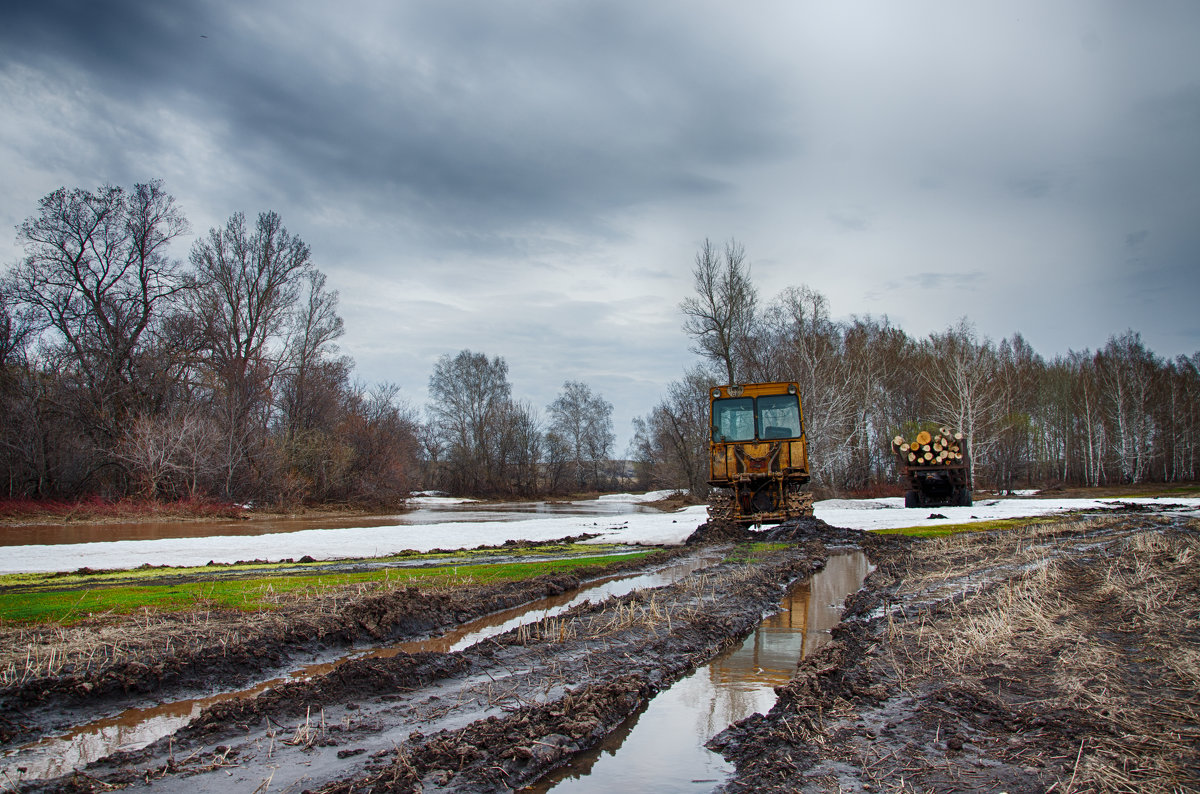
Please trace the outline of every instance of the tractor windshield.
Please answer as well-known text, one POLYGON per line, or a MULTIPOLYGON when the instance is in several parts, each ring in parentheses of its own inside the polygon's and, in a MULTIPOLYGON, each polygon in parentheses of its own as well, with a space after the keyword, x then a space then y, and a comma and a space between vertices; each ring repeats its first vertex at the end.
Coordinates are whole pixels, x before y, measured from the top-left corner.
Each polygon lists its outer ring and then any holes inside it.
POLYGON ((760 440, 792 438, 801 437, 801 426, 798 397, 789 394, 759 396, 757 400, 759 435, 760 440))
POLYGON ((753 441, 755 437, 754 406, 753 398, 746 397, 731 399, 717 399, 712 402, 712 437, 714 442, 734 442, 753 441))

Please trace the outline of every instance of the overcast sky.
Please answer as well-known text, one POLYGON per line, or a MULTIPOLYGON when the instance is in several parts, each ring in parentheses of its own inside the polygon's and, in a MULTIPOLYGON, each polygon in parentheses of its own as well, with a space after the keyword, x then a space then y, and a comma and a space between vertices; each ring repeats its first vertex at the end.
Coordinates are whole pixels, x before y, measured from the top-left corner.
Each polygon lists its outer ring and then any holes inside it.
POLYGON ((0 227, 0 265, 19 258, 14 229, 50 190, 164 179, 194 230, 174 251, 185 260, 193 238, 235 213, 272 209, 312 247, 314 261, 339 293, 347 332, 341 343, 363 382, 392 381, 419 408, 437 356, 466 348, 507 359, 515 396, 544 408, 568 379, 584 381, 612 403, 621 454, 632 417, 645 414, 695 359, 680 328, 679 302, 690 294, 693 257, 704 239, 742 242, 763 300, 804 283, 827 295, 834 316, 885 315, 916 338, 945 328, 964 315, 994 341, 1018 331, 1044 356, 1103 346, 1110 335, 1132 328, 1161 356, 1196 353, 1200 340, 1200 2, 959 2, 518 0, 187 2, 37 0, 0 9, 0 227))

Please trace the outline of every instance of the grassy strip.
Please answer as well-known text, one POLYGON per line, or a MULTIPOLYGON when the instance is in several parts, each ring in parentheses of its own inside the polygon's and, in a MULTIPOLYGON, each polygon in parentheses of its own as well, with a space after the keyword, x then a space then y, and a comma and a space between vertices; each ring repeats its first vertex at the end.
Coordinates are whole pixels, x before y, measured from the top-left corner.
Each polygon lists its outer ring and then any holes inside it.
POLYGON ((486 562, 490 558, 506 558, 546 555, 576 555, 589 557, 618 548, 616 544, 551 544, 542 545, 430 552, 405 552, 383 557, 305 562, 287 561, 254 561, 229 564, 218 563, 201 566, 157 566, 145 565, 132 569, 93 569, 83 568, 70 572, 49 572, 8 574, 0 575, 0 593, 12 589, 28 592, 86 586, 105 586, 129 584, 140 581, 181 577, 203 577, 212 579, 283 570, 291 572, 306 568, 320 569, 337 563, 372 564, 420 563, 424 559, 434 566, 448 558, 486 562))
POLYGON ((1050 516, 1040 516, 1019 518, 986 520, 963 523, 920 526, 874 530, 876 534, 896 534, 914 537, 940 537, 969 532, 982 532, 1013 529, 1040 524, 1055 523, 1068 519, 1073 519, 1077 517, 1063 513, 1050 516))
POLYGON ((388 568, 380 570, 219 580, 212 579, 161 585, 108 585, 93 589, 0 593, 0 621, 74 623, 93 613, 127 614, 144 609, 172 611, 207 608, 225 608, 254 611, 278 608, 284 599, 294 603, 297 597, 315 596, 325 590, 354 585, 377 584, 387 587, 414 585, 450 587, 527 579, 545 574, 567 572, 587 566, 602 568, 615 563, 641 558, 653 552, 648 550, 621 555, 596 556, 528 562, 388 568))

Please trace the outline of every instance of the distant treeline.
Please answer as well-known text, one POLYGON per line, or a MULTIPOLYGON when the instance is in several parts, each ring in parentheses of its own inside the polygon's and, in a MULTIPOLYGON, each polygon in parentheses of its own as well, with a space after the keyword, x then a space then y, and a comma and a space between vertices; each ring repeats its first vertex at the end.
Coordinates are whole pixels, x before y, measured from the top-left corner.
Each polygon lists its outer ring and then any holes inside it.
POLYGON ((106 186, 95 191, 59 189, 42 199, 37 212, 17 229, 24 256, 0 280, 0 387, 3 494, 11 497, 60 498, 140 496, 165 499, 208 497, 236 500, 392 502, 413 484, 417 425, 408 409, 396 402, 393 385, 365 390, 350 383, 351 362, 337 351, 344 324, 337 313, 337 295, 311 261, 309 247, 270 211, 251 222, 239 213, 195 241, 186 264, 169 256, 168 246, 189 228, 174 198, 156 181, 126 189, 106 186))
POLYGON ((967 434, 976 485, 1004 489, 1061 484, 1089 485, 1196 480, 1200 435, 1200 353, 1168 360, 1155 355, 1132 330, 1113 336, 1102 349, 1042 358, 1017 334, 998 343, 979 337, 965 318, 924 339, 914 339, 884 318, 858 317, 842 322, 831 321, 825 296, 804 286, 787 288, 767 305, 761 306, 742 247, 733 241, 719 249, 707 241, 695 259, 695 295, 682 302, 684 325, 704 362, 671 385, 665 398, 636 425, 636 458, 655 483, 706 491, 709 386, 724 382, 799 381, 809 442, 809 456, 815 483, 833 491, 865 490, 896 479, 889 441, 897 434, 910 436, 919 422, 950 426, 967 434))
POLYGON ((1146 349, 1133 331, 1112 338, 1104 349, 1043 360, 1018 335, 997 344, 978 338, 966 320, 921 341, 882 319, 830 320, 824 296, 804 287, 792 287, 761 307, 740 245, 703 246, 694 267, 696 294, 682 302, 684 326, 703 362, 671 385, 662 401, 636 423, 630 468, 613 457, 612 405, 582 382, 568 381, 546 411, 513 399, 506 361, 468 350, 442 356, 434 366, 423 413, 402 402, 393 383, 366 388, 352 381, 353 362, 336 347, 344 329, 337 298, 311 260, 309 247, 269 211, 250 222, 240 213, 195 240, 186 263, 171 258, 167 248, 189 228, 173 197, 156 181, 131 188, 59 189, 42 199, 36 212, 17 229, 24 256, 0 278, 0 496, 66 499, 86 497, 205 498, 276 505, 345 503, 366 506, 395 505, 413 490, 438 489, 466 496, 529 497, 623 488, 672 487, 707 493, 708 387, 717 383, 792 379, 800 384, 815 482, 833 490, 860 490, 894 480, 889 440, 923 422, 951 425, 967 434, 977 481, 1000 488, 1048 484, 1194 480, 1200 420, 1200 354, 1165 362, 1146 349))
POLYGON ((535 408, 512 400, 505 361, 466 351, 440 359, 431 377, 426 420, 397 398, 398 387, 389 383, 367 389, 351 381, 353 364, 336 346, 344 330, 336 292, 329 290, 305 243, 286 229, 275 212, 262 212, 253 223, 238 213, 194 242, 186 264, 169 256, 169 245, 189 230, 184 215, 158 180, 128 189, 106 186, 95 191, 59 189, 42 199, 37 212, 17 229, 24 256, 0 278, 0 471, 3 497, 209 499, 277 505, 342 502, 367 506, 397 504, 414 489, 435 488, 479 496, 527 496, 614 487, 612 406, 581 383, 567 381, 544 423, 535 408))

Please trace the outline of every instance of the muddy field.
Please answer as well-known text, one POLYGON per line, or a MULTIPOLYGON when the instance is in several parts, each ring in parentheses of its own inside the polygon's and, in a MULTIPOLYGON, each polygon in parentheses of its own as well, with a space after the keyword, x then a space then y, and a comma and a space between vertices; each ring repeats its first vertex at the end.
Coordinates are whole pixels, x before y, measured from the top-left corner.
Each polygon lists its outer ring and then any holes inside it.
MULTIPOLYGON (((1072 520, 1019 529, 922 541, 836 529, 814 520, 785 525, 768 533, 780 546, 748 547, 744 533, 703 526, 688 547, 664 552, 645 567, 704 552, 706 564, 676 582, 577 607, 460 650, 355 659, 318 676, 273 687, 255 697, 214 704, 189 724, 141 750, 110 756, 73 775, 45 781, 5 779, 6 788, 24 791, 156 790, 161 791, 518 791, 606 737, 660 691, 745 636, 778 605, 784 586, 819 570, 832 552, 861 547, 876 568, 850 602, 833 644, 801 663, 773 709, 720 732, 709 743, 737 765, 735 776, 712 784, 726 791, 1200 791, 1200 521, 1165 515, 1137 513, 1072 520)), ((9 676, 0 694, 0 738, 5 749, 115 710, 258 679, 301 658, 317 658, 349 643, 423 636, 493 610, 579 585, 580 574, 464 591, 358 590, 261 616, 212 613, 88 623, 74 628, 2 628, 0 661, 9 676)))
POLYGON ((1136 514, 1091 519, 996 534, 962 535, 912 544, 910 551, 881 560, 868 585, 849 602, 833 646, 803 663, 771 712, 729 729, 709 743, 738 763, 738 776, 723 791, 1084 791, 1171 792, 1200 789, 1200 523, 1136 514))

